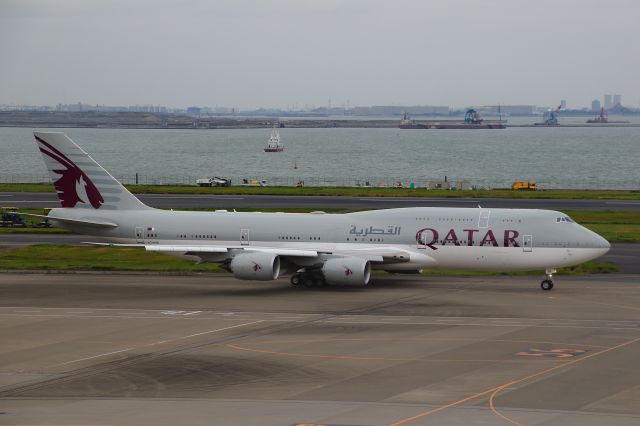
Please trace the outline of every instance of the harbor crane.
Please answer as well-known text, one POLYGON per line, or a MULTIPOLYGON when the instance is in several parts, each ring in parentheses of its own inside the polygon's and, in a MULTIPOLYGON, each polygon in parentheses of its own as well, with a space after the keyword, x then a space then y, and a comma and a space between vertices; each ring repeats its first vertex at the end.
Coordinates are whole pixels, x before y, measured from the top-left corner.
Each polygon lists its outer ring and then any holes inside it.
POLYGON ((552 110, 551 108, 544 112, 543 119, 544 120, 542 124, 545 125, 554 126, 559 124, 558 121, 558 116, 560 112, 562 105, 559 105, 556 109, 552 110))

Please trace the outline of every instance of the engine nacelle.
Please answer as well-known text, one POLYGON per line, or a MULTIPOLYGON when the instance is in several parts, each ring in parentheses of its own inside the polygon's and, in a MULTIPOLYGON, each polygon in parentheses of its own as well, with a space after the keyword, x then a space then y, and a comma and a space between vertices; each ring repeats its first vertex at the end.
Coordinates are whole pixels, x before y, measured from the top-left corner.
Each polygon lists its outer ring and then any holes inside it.
POLYGON ((278 278, 280 271, 280 259, 278 255, 270 253, 245 253, 237 255, 231 260, 229 267, 235 278, 243 280, 254 280, 265 281, 274 280, 278 278))
POLYGON ((369 261, 354 257, 345 257, 343 258, 335 258, 329 259, 322 265, 322 272, 327 282, 331 284, 362 285, 367 285, 370 279, 371 265, 369 261))

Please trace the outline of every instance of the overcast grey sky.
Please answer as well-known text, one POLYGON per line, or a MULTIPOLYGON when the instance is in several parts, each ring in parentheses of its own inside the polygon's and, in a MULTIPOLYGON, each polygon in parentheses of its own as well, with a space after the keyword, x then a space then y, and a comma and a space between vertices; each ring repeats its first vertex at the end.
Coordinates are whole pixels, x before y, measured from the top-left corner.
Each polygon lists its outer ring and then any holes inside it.
POLYGON ((567 98, 569 108, 585 106, 604 93, 622 93, 624 104, 637 106, 640 100, 640 0, 629 0, 179 0, 0 0, 0 103, 33 104, 82 103, 114 105, 153 104, 181 107, 191 106, 285 107, 291 104, 325 106, 331 98, 332 105, 420 104, 463 106, 497 103, 551 105, 567 98))

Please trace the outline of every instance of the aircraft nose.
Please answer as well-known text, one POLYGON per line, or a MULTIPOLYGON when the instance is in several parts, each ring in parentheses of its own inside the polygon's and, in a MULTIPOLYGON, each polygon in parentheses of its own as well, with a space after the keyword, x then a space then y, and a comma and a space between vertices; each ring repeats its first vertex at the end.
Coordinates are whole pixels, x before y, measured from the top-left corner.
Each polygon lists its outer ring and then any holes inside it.
POLYGON ((597 234, 599 247, 600 247, 606 250, 605 253, 609 251, 611 247, 611 246, 610 242, 606 240, 606 239, 599 235, 598 236, 597 234))
POLYGON ((611 244, 604 238, 598 234, 586 228, 585 229, 589 235, 588 239, 591 246, 602 250, 602 254, 606 253, 611 249, 611 244))

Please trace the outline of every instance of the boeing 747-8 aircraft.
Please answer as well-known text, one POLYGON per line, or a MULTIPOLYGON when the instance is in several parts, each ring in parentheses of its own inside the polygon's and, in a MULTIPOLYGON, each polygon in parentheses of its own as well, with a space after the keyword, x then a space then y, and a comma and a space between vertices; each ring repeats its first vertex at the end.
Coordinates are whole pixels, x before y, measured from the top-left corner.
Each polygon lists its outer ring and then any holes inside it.
POLYGON ((339 214, 312 213, 206 212, 170 211, 155 209, 142 203, 65 134, 34 132, 35 137, 63 207, 51 210, 47 218, 55 225, 78 233, 102 237, 118 246, 139 247, 152 251, 195 256, 203 262, 217 262, 240 280, 276 280, 280 275, 291 274, 291 284, 313 285, 330 284, 367 285, 373 268, 393 272, 409 272, 432 268, 509 271, 544 269, 547 277, 541 283, 542 290, 550 290, 553 286, 552 275, 557 267, 572 266, 601 256, 609 250, 610 244, 602 237, 578 224, 562 212, 528 209, 439 208, 403 208, 339 214))

